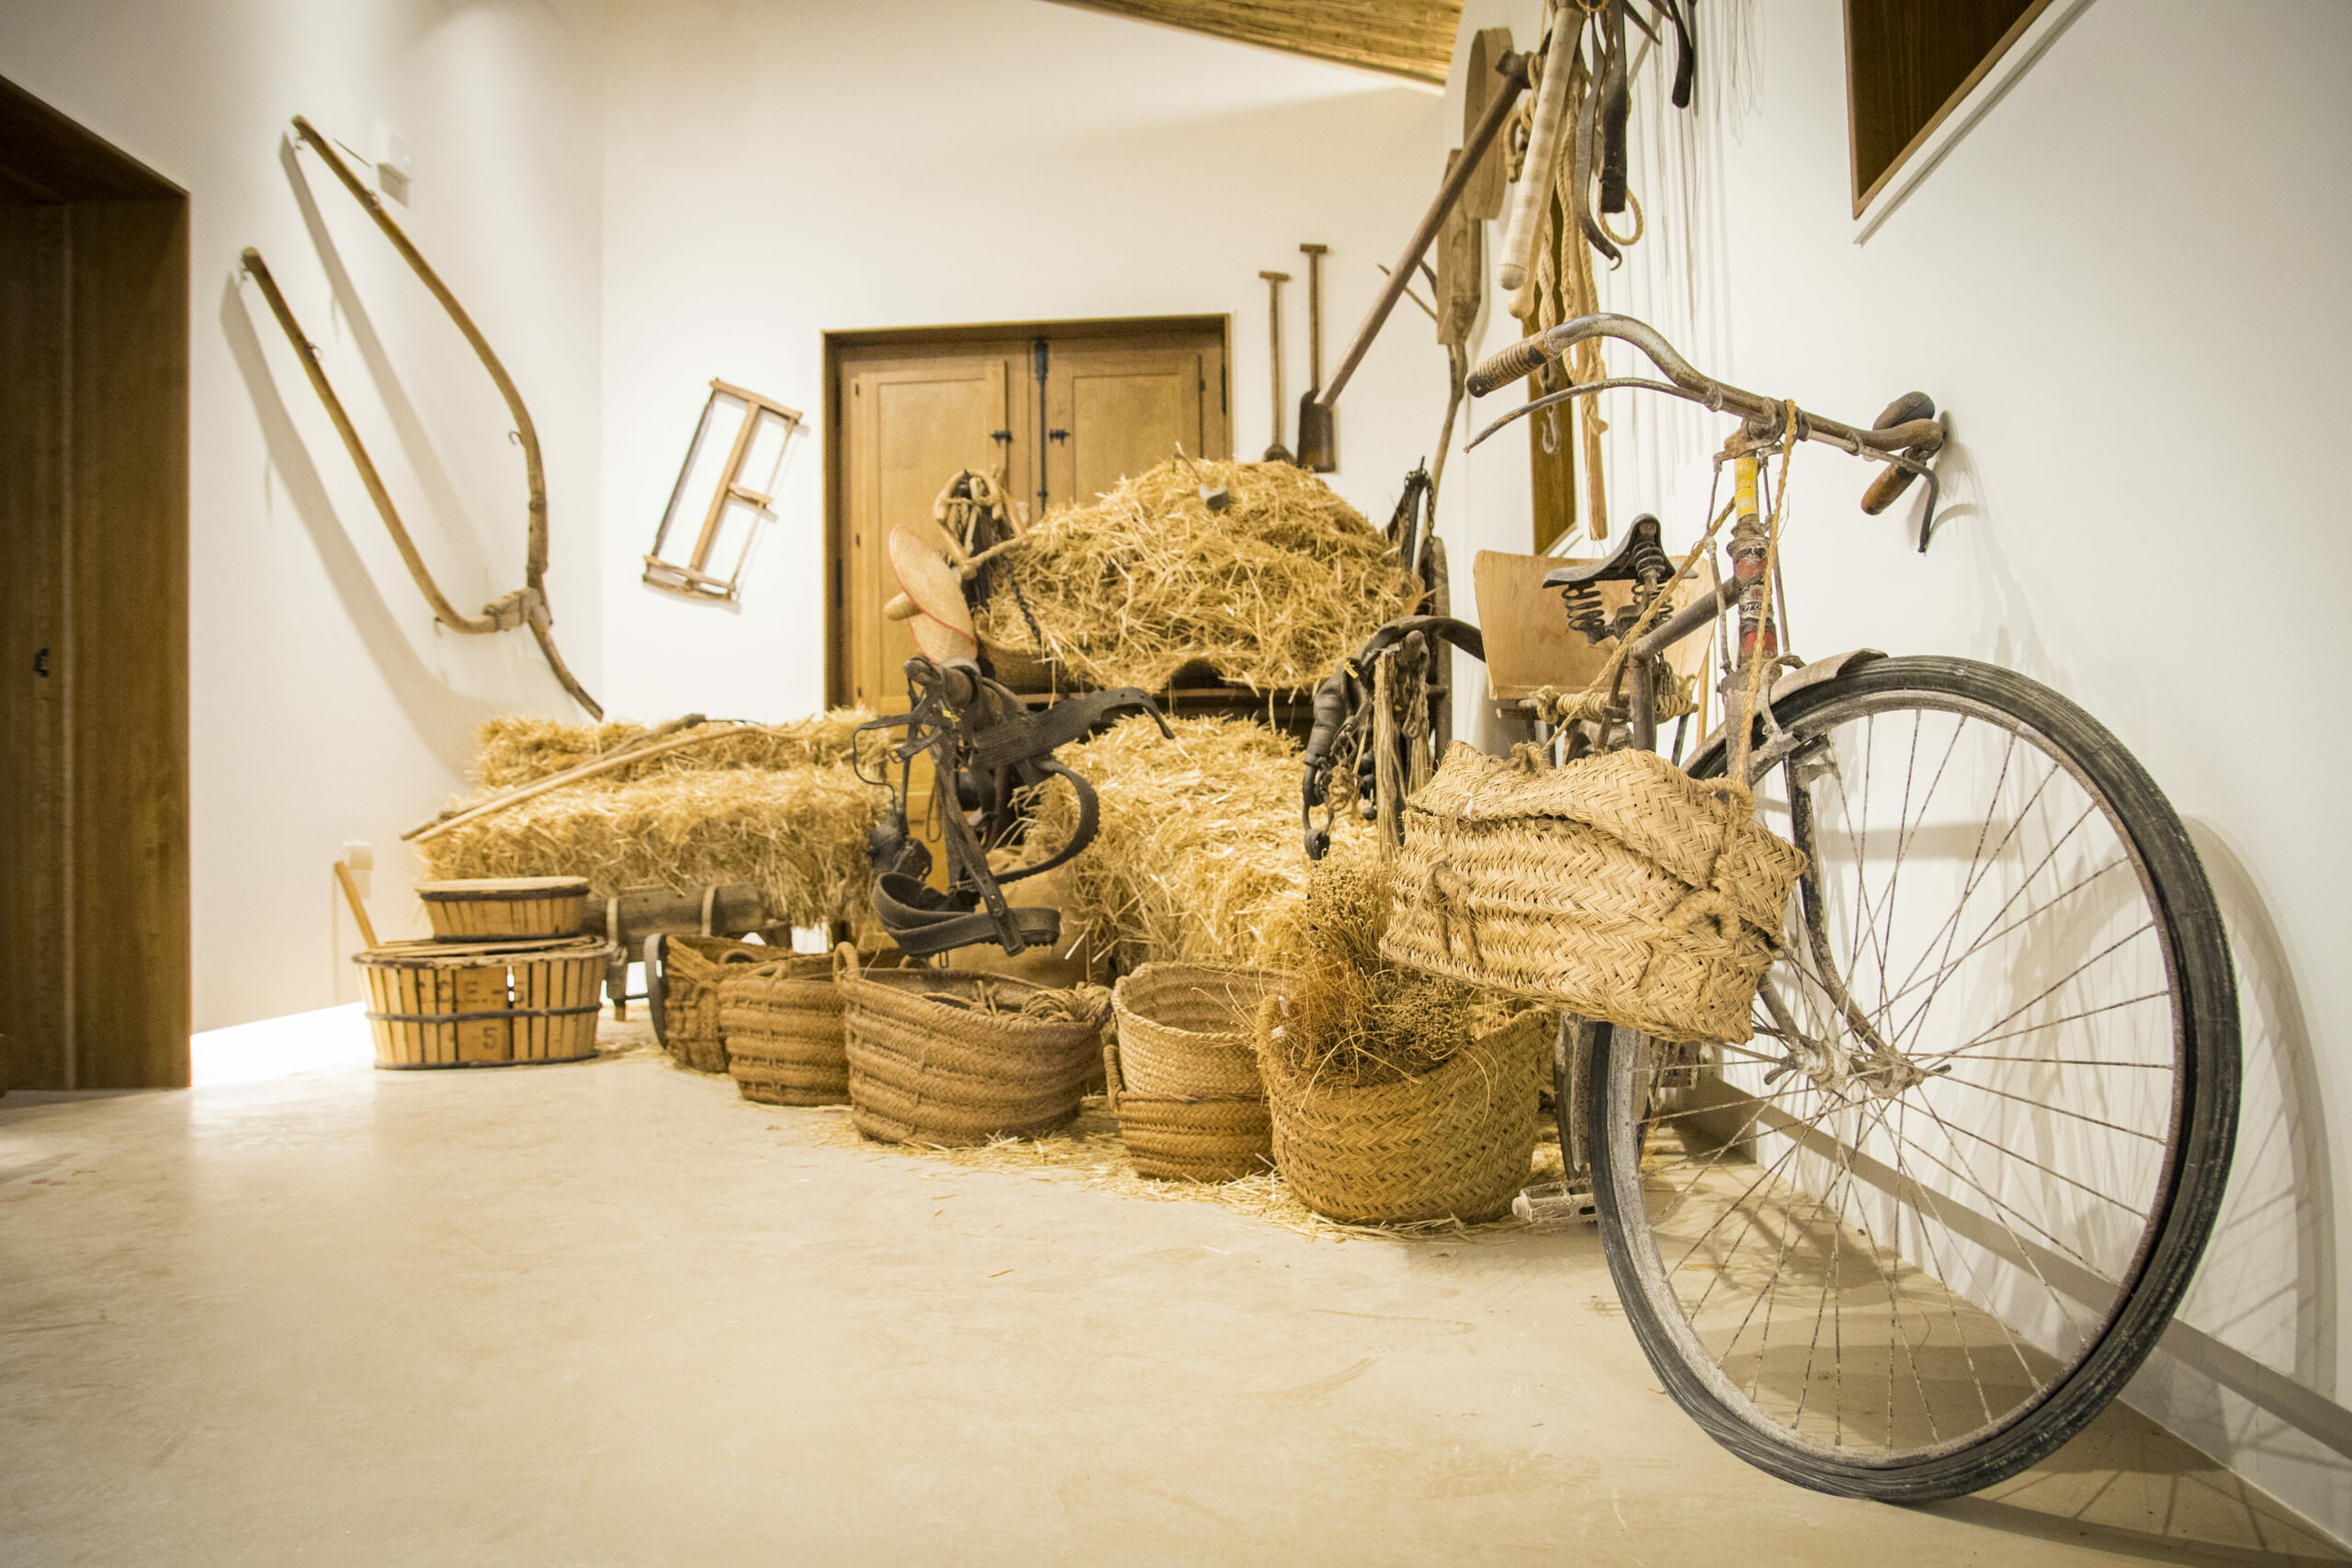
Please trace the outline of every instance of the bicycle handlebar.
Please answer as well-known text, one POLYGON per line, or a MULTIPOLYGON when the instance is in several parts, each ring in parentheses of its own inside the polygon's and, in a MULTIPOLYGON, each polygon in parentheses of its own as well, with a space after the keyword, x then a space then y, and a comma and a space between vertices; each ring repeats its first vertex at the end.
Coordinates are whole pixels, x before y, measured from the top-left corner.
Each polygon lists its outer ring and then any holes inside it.
MULTIPOLYGON (((1627 342, 1645 355, 1680 393, 1716 411, 1735 412, 1777 429, 1786 411, 1781 402, 1702 374, 1649 324, 1623 315, 1603 312, 1577 318, 1510 344, 1482 362, 1465 380, 1470 394, 1480 397, 1562 356, 1577 344, 1598 336, 1627 342)), ((1796 433, 1800 438, 1824 441, 1862 457, 1888 459, 1917 447, 1939 446, 1944 434, 1939 420, 1912 419, 1881 429, 1865 430, 1796 409, 1796 433)))
POLYGON ((1921 522, 1918 547, 1924 552, 1933 525, 1938 483, 1926 463, 1942 446, 1947 434, 1930 399, 1915 391, 1894 401, 1870 430, 1855 427, 1741 389, 1698 372, 1653 327, 1635 319, 1605 311, 1577 318, 1517 342, 1487 358, 1465 378, 1466 390, 1479 397, 1562 357, 1577 343, 1599 337, 1615 338, 1635 346, 1668 379, 1663 383, 1634 377, 1585 383, 1532 400, 1479 434, 1472 446, 1521 415, 1564 400, 1612 388, 1633 387, 1666 392, 1744 417, 1752 437, 1777 439, 1792 424, 1795 437, 1836 446, 1854 456, 1890 464, 1866 491, 1862 510, 1873 515, 1885 510, 1917 477, 1928 479, 1930 503, 1921 522))

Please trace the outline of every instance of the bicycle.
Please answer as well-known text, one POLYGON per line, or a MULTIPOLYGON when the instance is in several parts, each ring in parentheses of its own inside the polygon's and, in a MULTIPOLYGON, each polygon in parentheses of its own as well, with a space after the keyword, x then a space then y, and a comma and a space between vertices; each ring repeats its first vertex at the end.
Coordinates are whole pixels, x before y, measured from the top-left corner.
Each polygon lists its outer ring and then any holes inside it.
MULTIPOLYGON (((2218 908, 2188 834, 2152 778, 2094 718, 2046 685, 1973 660, 1851 653, 1783 672, 1774 590, 1782 483, 1759 502, 1767 460, 1811 439, 1889 465, 1864 500, 1877 513, 1925 477, 1931 525, 1940 422, 1922 394, 1901 399, 1866 430, 1702 376, 1645 323, 1605 313, 1571 321, 1490 356, 1467 383, 1481 396, 1600 336, 1630 343, 1666 378, 1614 377, 1533 400, 1478 436, 1544 406, 1616 388, 1661 391, 1742 419, 1726 448, 1736 495, 1678 571, 1653 518, 1641 520, 1608 560, 1550 574, 1589 637, 1616 641, 1613 683, 1557 717, 1562 753, 1657 745, 1666 649, 1702 631, 1736 630, 1720 655, 1726 721, 1686 764, 1693 778, 1746 778, 1763 820, 1807 858, 1746 1040, 1674 1047, 1599 1021, 1564 1021, 1555 1070, 1563 1159, 1589 1184, 1609 1267, 1639 1342, 1667 1391, 1720 1443, 1769 1472, 1836 1495, 1917 1502, 1981 1489, 2048 1456, 2114 1399, 2156 1342, 2186 1289, 2218 1213, 2234 1139, 2239 1069, 2235 984, 2218 908), (1667 601, 1729 515, 1730 576, 1677 611, 1667 601), (1632 584, 1632 605, 1604 619, 1593 591, 1607 581, 1632 584)), ((1311 810, 1363 713, 1363 682, 1320 693, 1306 798, 1311 810)), ((1479 653, 1476 629, 1422 616, 1385 642, 1441 637, 1479 653)))

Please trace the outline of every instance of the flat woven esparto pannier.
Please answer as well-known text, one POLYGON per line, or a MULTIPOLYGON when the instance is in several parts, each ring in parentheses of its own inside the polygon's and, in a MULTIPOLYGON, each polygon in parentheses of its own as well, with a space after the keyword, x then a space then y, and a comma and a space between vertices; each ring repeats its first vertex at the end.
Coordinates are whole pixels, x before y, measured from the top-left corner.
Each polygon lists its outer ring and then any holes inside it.
POLYGON ((1272 1115, 1274 1164, 1295 1197, 1318 1214, 1345 1223, 1390 1224, 1452 1218, 1467 1224, 1499 1217, 1527 1183, 1538 1134, 1540 1089, 1547 1072, 1550 1014, 1535 1010, 1472 1042, 1442 1066, 1419 1076, 1364 1088, 1290 1072, 1270 1032, 1280 1024, 1278 998, 1261 1010, 1260 1052, 1272 1115))
POLYGON ((844 1028, 844 1002, 834 977, 831 955, 793 955, 728 974, 718 984, 719 1027, 725 1042, 727 1067, 743 1099, 768 1103, 808 1106, 847 1103, 849 1097, 844 1028))
POLYGON ((1618 750, 1550 768, 1538 758, 1499 759, 1457 743, 1430 782, 1404 803, 1404 842, 1395 867, 1393 914, 1380 950, 1389 960, 1491 989, 1538 999, 1675 1043, 1746 1039, 1759 979, 1772 960, 1804 855, 1757 822, 1749 791, 1727 781, 1696 781, 1656 753, 1618 750))
POLYGON ((1145 1177, 1210 1181, 1231 1180, 1272 1168, 1272 1122, 1256 1057, 1253 1019, 1259 1006, 1286 978, 1278 972, 1236 965, 1151 963, 1121 978, 1114 991, 1114 1040, 1106 1042, 1104 1062, 1108 1097, 1132 1165, 1145 1177))
POLYGON ((876 1140, 954 1146, 1043 1134, 1073 1118, 1098 1060, 1100 1035, 1111 1011, 1107 998, 1092 1015, 1075 1021, 1024 1016, 1019 1009, 1041 988, 1005 977, 932 969, 874 970, 845 956, 837 982, 845 1001, 846 1051, 853 1122, 876 1140), (984 995, 993 998, 995 1011, 970 1005, 984 995))

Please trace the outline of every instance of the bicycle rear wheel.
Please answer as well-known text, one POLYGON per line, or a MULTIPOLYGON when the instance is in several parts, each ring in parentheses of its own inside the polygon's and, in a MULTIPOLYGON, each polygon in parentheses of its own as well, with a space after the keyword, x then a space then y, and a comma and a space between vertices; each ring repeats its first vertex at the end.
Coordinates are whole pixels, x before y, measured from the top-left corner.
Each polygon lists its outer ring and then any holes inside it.
MULTIPOLYGON (((1680 1048, 1602 1026, 1589 1069, 1595 1198, 1611 1268, 1644 1349, 1669 1392, 1717 1440, 1764 1470, 1824 1492, 1919 1501, 1981 1489, 2052 1452, 2114 1397, 2159 1337, 2191 1275, 2218 1211, 2234 1136, 2239 1072, 2235 987, 2219 914, 2187 834, 2154 784, 2104 728, 2058 694, 2016 674, 1962 660, 1879 660, 1774 705, 1794 745, 1755 781, 1760 815, 1777 832, 1811 840, 1818 886, 1795 896, 1750 1039, 1680 1048)), ((1720 748, 1691 770, 1720 774, 1720 748)))

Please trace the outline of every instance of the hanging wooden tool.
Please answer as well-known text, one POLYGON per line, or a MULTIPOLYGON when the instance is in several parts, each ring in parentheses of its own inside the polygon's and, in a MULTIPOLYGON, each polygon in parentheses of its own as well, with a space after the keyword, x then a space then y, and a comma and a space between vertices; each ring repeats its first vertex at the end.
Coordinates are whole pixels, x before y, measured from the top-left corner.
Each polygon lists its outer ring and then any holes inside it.
POLYGON ((1290 280, 1290 274, 1266 269, 1258 275, 1269 284, 1270 306, 1270 355, 1272 409, 1272 440, 1261 457, 1263 461, 1291 463, 1295 460, 1282 438, 1284 410, 1283 366, 1283 351, 1281 304, 1281 286, 1290 280))
POLYGON ((1335 426, 1331 408, 1320 397, 1322 382, 1320 263, 1329 247, 1320 243, 1302 243, 1299 248, 1307 257, 1309 355, 1310 385, 1302 399, 1298 421, 1297 465, 1316 473, 1334 471, 1337 468, 1335 426))
POLYGON ((1329 457, 1336 467, 1331 418, 1333 407, 1426 255, 1489 149, 1504 128, 1528 81, 1524 57, 1507 53, 1494 67, 1501 79, 1483 118, 1444 178, 1427 212, 1408 240, 1404 252, 1326 386, 1311 396, 1301 411, 1300 456, 1303 466, 1317 456, 1329 457), (1324 449, 1318 454, 1315 448, 1318 437, 1324 449))
MULTIPOLYGON (((1488 28, 1473 34, 1464 84, 1464 137, 1465 146, 1475 138, 1477 129, 1501 84, 1498 75, 1500 63, 1511 55, 1511 35, 1509 28, 1488 28)), ((1458 211, 1473 220, 1498 219, 1502 214, 1509 185, 1508 159, 1503 149, 1493 147, 1478 159, 1466 184, 1458 211)))
MULTIPOLYGON (((556 647, 545 586, 548 542, 544 467, 535 425, 512 378, 465 310, 385 208, 306 118, 297 114, 292 120, 299 146, 308 143, 371 218, 472 347, 509 409, 525 461, 528 501, 524 587, 484 610, 489 625, 466 624, 469 618, 455 615, 435 589, 426 589, 438 618, 460 632, 490 632, 527 624, 559 682, 592 716, 601 719, 604 709, 577 681, 556 647)), ((300 333, 273 284, 264 288, 281 323, 303 357, 313 381, 366 479, 374 472, 317 367, 315 348, 300 333)), ((429 582, 377 480, 369 488, 422 588, 429 582)), ((256 252, 246 251, 249 271, 260 261, 256 252)))

